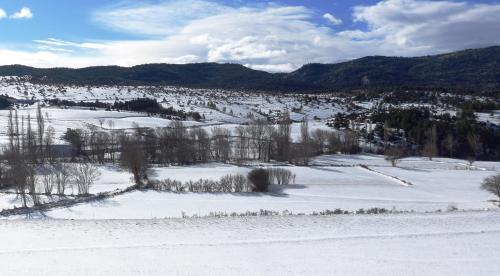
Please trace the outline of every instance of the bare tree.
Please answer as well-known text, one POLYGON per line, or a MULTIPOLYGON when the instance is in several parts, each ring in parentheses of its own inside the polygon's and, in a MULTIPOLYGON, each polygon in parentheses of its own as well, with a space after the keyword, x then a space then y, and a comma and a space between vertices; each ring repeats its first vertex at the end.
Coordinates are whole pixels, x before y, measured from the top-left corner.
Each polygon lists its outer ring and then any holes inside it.
POLYGON ((235 156, 237 161, 239 161, 244 160, 248 158, 249 145, 249 141, 248 137, 246 137, 247 133, 247 129, 243 126, 238 126, 235 130, 237 139, 236 137, 235 156))
POLYGON ((77 185, 79 195, 88 195, 91 187, 94 182, 99 178, 101 174, 98 168, 94 165, 90 163, 78 163, 72 167, 73 171, 75 184, 77 185))
POLYGON ((144 180, 147 179, 147 170, 149 166, 149 161, 145 152, 141 146, 140 141, 138 137, 125 137, 122 143, 121 163, 123 167, 127 168, 133 175, 136 186, 140 188, 144 185, 144 180))
POLYGON ((489 192, 493 194, 498 198, 498 202, 497 202, 500 208, 500 174, 496 174, 498 175, 491 176, 485 179, 484 180, 481 185, 481 189, 482 189, 489 192))
POLYGON ((250 136, 253 151, 253 158, 260 160, 266 160, 268 156, 268 145, 270 138, 270 129, 267 122, 263 120, 255 120, 248 128, 248 133, 250 136))
POLYGON ((318 154, 322 154, 327 146, 327 144, 328 138, 330 134, 328 130, 317 129, 311 133, 313 148, 314 146, 314 152, 318 154))
POLYGON ((405 155, 404 149, 400 147, 395 146, 391 146, 393 147, 386 148, 385 153, 385 159, 391 162, 392 167, 396 167, 396 166, 400 159, 404 157, 405 155))
POLYGON ((8 121, 8 127, 7 132, 9 139, 9 146, 10 146, 9 150, 12 152, 16 151, 15 150, 15 138, 17 134, 16 132, 14 119, 12 109, 9 110, 8 121))
POLYGON ((383 134, 384 146, 388 144, 391 134, 391 130, 389 126, 389 122, 387 120, 383 125, 383 134))
POLYGON ((40 104, 38 102, 37 109, 36 119, 37 123, 37 132, 38 144, 40 155, 43 161, 44 156, 43 151, 45 128, 45 123, 44 118, 40 104))
POLYGON ((35 170, 33 166, 29 165, 26 165, 26 182, 28 186, 28 189, 34 205, 38 205, 40 203, 37 192, 36 187, 37 187, 38 177, 35 170))
POLYGON ((50 165, 46 165, 40 168, 41 172, 41 177, 44 189, 44 193, 47 195, 51 195, 52 193, 55 181, 56 177, 55 179, 54 168, 50 165))
POLYGON ((470 148, 472 152, 472 156, 469 156, 469 160, 470 164, 480 156, 482 152, 482 147, 481 138, 477 133, 473 132, 472 132, 467 135, 467 140, 470 148))
POLYGON ((443 140, 442 144, 444 149, 446 149, 448 156, 452 157, 453 156, 456 144, 456 141, 453 135, 449 134, 443 139, 443 140))
POLYGON ((278 124, 278 129, 276 137, 276 141, 277 159, 279 161, 290 161, 291 141, 291 124, 292 122, 288 110, 285 110, 281 115, 278 124))
POLYGON ((64 195, 66 187, 69 182, 71 178, 71 173, 72 171, 70 165, 63 163, 59 163, 61 164, 55 164, 54 167, 55 180, 57 192, 58 195, 64 195))
POLYGON ((328 153, 336 153, 340 151, 341 147, 341 142, 340 133, 338 132, 330 132, 328 138, 328 153))
POLYGON ((434 124, 431 128, 426 131, 426 142, 423 149, 423 154, 431 160, 435 157, 436 157, 438 153, 437 142, 437 132, 436 127, 434 124))
POLYGON ((27 187, 27 167, 26 165, 17 154, 14 153, 10 158, 9 161, 10 170, 8 172, 9 176, 8 178, 12 181, 16 188, 17 194, 21 196, 23 206, 26 207, 27 205, 27 197, 26 193, 27 187))
POLYGON ((231 134, 230 130, 223 128, 218 127, 214 127, 212 130, 213 148, 212 146, 213 155, 215 159, 216 160, 225 162, 229 160, 231 153, 231 148, 229 138, 231 134))
POLYGON ((310 161, 310 157, 312 156, 312 145, 311 141, 312 141, 309 130, 309 122, 307 117, 304 117, 300 127, 301 140, 300 143, 300 156, 299 156, 302 161, 303 165, 308 165, 310 161))

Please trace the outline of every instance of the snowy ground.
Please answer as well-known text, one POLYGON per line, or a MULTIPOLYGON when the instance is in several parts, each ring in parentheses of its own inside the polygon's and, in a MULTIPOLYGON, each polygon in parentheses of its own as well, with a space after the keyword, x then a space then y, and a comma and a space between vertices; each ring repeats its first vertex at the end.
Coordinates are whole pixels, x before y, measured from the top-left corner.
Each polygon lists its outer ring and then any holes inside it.
POLYGON ((2 275, 229 275, 497 275, 500 270, 500 211, 484 212, 462 212, 437 214, 367 215, 320 217, 305 216, 293 217, 259 217, 150 220, 28 220, 0 221, 0 238, 3 242, 0 251, 0 270, 2 275))
MULTIPOLYGON (((484 178, 500 172, 500 162, 475 162, 472 167, 464 160, 437 158, 431 161, 424 158, 406 158, 393 168, 381 155, 329 155, 315 158, 310 167, 285 166, 296 174, 295 185, 274 186, 269 194, 183 194, 149 191, 135 191, 101 201, 0 220, 0 275, 298 275, 500 275, 500 213, 491 201, 494 197, 478 188, 484 178), (192 216, 265 210, 310 214, 317 211, 340 209, 352 211, 374 207, 416 212, 402 214, 372 215, 244 217, 220 218, 180 218, 184 215, 192 216), (452 207, 467 211, 445 212, 452 207)), ((329 95, 319 95, 311 102, 306 95, 280 95, 164 87, 64 87, 32 84, 21 79, 0 77, 0 93, 19 99, 42 100, 56 98, 77 101, 98 101, 111 103, 145 97, 157 99, 163 106, 179 110, 200 112, 205 118, 202 122, 184 121, 187 127, 201 127, 209 131, 215 126, 233 130, 241 124, 263 117, 276 118, 284 109, 291 110, 291 119, 299 121, 306 116, 310 119, 310 129, 329 129, 324 122, 339 112, 345 112, 352 107, 349 101, 329 95)), ((44 107, 48 126, 55 127, 57 143, 67 143, 60 138, 67 128, 85 128, 89 125, 104 129, 130 129, 135 123, 143 127, 167 127, 171 121, 146 115, 142 113, 44 107)), ((227 174, 247 174, 251 167, 212 163, 193 166, 153 168, 150 175, 152 179, 198 180, 202 178, 215 180, 227 174)), ((89 191, 95 193, 124 189, 132 184, 131 175, 115 166, 100 166, 101 176, 89 191)), ((1 192, 0 197, 0 210, 21 206, 20 198, 13 194, 1 192)), ((0 111, 0 146, 7 142, 6 131, 8 111, 0 111)), ((499 123, 500 118, 497 110, 494 114, 478 113, 478 120, 499 123)), ((18 106, 19 116, 36 115, 35 106, 18 106)), ((295 122, 292 126, 292 140, 297 141, 300 135, 300 125, 295 122)), ((372 108, 375 102, 354 103, 361 108, 372 108)), ((284 166, 254 162, 254 166, 284 166)), ((44 202, 58 199, 42 196, 44 202)), ((66 193, 71 194, 76 190, 69 187, 66 193)))
MULTIPOLYGON (((437 159, 430 161, 423 158, 409 158, 401 161, 395 169, 381 156, 367 155, 332 155, 319 157, 313 160, 314 167, 283 166, 296 174, 295 184, 286 186, 274 186, 271 193, 264 194, 250 193, 222 194, 210 194, 176 193, 149 191, 136 191, 98 202, 77 205, 66 209, 55 209, 43 214, 47 217, 65 219, 137 219, 166 218, 199 215, 207 215, 220 212, 227 213, 266 210, 309 214, 317 211, 340 209, 352 211, 377 207, 402 211, 430 212, 454 207, 464 210, 478 210, 496 208, 490 200, 494 199, 492 195, 479 189, 480 184, 484 178, 497 174, 500 170, 497 162, 478 162, 473 169, 465 169, 464 161, 452 159, 437 159), (359 166, 357 164, 366 164, 371 171, 359 166)), ((228 174, 239 174, 246 175, 251 168, 215 163, 192 166, 152 168, 150 175, 152 179, 173 179, 184 182, 191 180, 208 179, 216 180, 228 174)), ((103 174, 107 176, 100 179, 94 188, 123 188, 131 184, 130 177, 121 176, 126 185, 113 187, 112 174, 103 174)), ((265 167, 272 164, 260 164, 265 167)))
MULTIPOLYGON (((133 185, 132 174, 116 165, 99 166, 99 173, 100 175, 98 179, 89 189, 89 193, 94 194, 125 189, 133 185)), ((22 201, 21 197, 13 193, 15 189, 10 189, 8 190, 4 190, 0 192, 0 211, 4 209, 9 209, 22 206, 22 201), (13 192, 11 193, 5 193, 7 192, 13 192)), ((74 183, 69 183, 65 190, 65 194, 69 196, 78 195, 78 189, 74 183)), ((56 196, 43 196, 40 196, 41 202, 47 202, 56 201, 60 198, 56 196)), ((40 194, 44 192, 41 182, 39 180, 37 190, 40 194)), ((28 196, 28 206, 32 206, 32 202, 28 196)))

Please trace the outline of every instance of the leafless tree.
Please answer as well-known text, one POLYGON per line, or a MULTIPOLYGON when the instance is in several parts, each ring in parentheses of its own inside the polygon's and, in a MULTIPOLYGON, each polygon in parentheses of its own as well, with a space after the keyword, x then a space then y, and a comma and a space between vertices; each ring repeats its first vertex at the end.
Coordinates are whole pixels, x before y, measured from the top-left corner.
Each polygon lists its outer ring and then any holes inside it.
POLYGON ((278 129, 276 137, 276 141, 277 159, 279 161, 289 161, 291 158, 290 154, 291 148, 291 124, 292 122, 288 110, 285 110, 281 115, 278 124, 278 129))
POLYGON ((41 177, 44 189, 44 193, 47 195, 51 195, 53 190, 54 185, 56 181, 55 180, 54 168, 50 165, 46 165, 40 168, 41 173, 41 177))
POLYGON ((141 146, 141 142, 139 137, 135 136, 136 137, 125 137, 122 143, 121 162, 122 166, 128 169, 133 175, 136 186, 140 188, 144 186, 144 180, 147 179, 147 170, 149 166, 149 161, 146 154, 141 146))
POLYGON ((91 187, 95 181, 99 178, 101 174, 97 166, 96 166, 91 163, 78 163, 72 167, 74 178, 75 183, 77 186, 79 196, 80 195, 88 195, 91 187))
POLYGON ((37 107, 36 122, 37 120, 37 136, 38 140, 39 154, 43 161, 44 156, 43 149, 44 142, 45 126, 45 122, 44 118, 40 104, 38 104, 37 107))
POLYGON ((64 195, 66 187, 70 180, 72 175, 72 171, 70 165, 63 163, 58 163, 60 164, 55 164, 53 168, 54 168, 55 179, 56 187, 58 195, 64 195))
POLYGON ((478 133, 472 132, 467 135, 467 140, 470 148, 472 152, 472 154, 469 158, 470 163, 472 164, 472 162, 478 158, 481 155, 482 151, 482 145, 481 138, 478 133))
POLYGON ((291 184, 295 182, 295 174, 293 174, 290 170, 282 168, 272 168, 268 169, 270 180, 272 184, 283 185, 287 185, 291 184))
POLYGON ((246 127, 242 126, 238 126, 235 130, 236 135, 235 156, 236 160, 239 161, 243 160, 248 159, 249 144, 249 140, 247 136, 247 131, 246 127))
POLYGON ((201 128, 195 128, 190 132, 191 140, 194 144, 194 150, 196 154, 196 158, 195 159, 196 161, 205 162, 209 160, 210 159, 211 147, 210 138, 208 133, 205 129, 201 128))
POLYGON ((426 131, 426 142, 423 149, 423 154, 431 160, 435 157, 436 157, 438 153, 437 142, 437 134, 436 127, 434 124, 431 128, 426 131))
POLYGON ((341 143, 340 133, 338 132, 330 132, 328 138, 328 153, 336 153, 340 151, 342 142, 341 143))
POLYGON ((386 161, 387 160, 390 161, 392 166, 395 167, 399 161, 399 160, 405 156, 404 151, 401 147, 396 146, 392 146, 387 148, 386 148, 384 152, 386 161))
POLYGON ((493 194, 498 198, 498 202, 497 202, 500 208, 500 174, 496 174, 498 175, 491 176, 485 179, 484 180, 481 185, 481 189, 482 189, 489 192, 493 194))
POLYGON ((268 148, 270 140, 270 128, 267 122, 263 120, 255 120, 248 128, 248 133, 250 136, 253 151, 253 158, 260 160, 266 160, 268 156, 268 148))
POLYGON ((46 131, 46 133, 44 136, 44 140, 43 142, 45 146, 45 150, 47 158, 51 161, 53 161, 54 155, 53 157, 53 152, 52 148, 55 136, 55 129, 51 126, 49 126, 46 131))
POLYGON ((231 153, 231 148, 229 138, 231 134, 230 130, 223 128, 218 127, 214 127, 212 130, 212 136, 213 142, 212 147, 213 155, 215 159, 216 160, 225 162, 229 160, 231 153))
POLYGON ((37 187, 38 177, 34 168, 32 165, 26 165, 26 182, 28 187, 29 193, 33 201, 33 205, 37 205, 40 203, 37 192, 36 187, 37 187))
POLYGON ((304 165, 308 165, 310 161, 310 157, 312 156, 312 141, 309 130, 309 122, 307 117, 304 117, 300 127, 301 140, 300 141, 300 150, 299 157, 304 165))
POLYGON ((448 134, 443 140, 442 144, 444 149, 446 149, 448 156, 452 157, 453 156, 456 144, 455 138, 450 134, 448 134))
POLYGON ((311 137, 314 150, 313 151, 318 154, 322 154, 327 146, 328 139, 330 134, 330 131, 319 129, 317 129, 311 133, 311 137))

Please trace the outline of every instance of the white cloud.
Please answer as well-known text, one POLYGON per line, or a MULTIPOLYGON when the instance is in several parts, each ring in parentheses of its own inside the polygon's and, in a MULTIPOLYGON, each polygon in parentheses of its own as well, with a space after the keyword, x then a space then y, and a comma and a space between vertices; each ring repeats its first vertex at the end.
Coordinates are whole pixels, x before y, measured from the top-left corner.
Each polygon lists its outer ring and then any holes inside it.
POLYGON ((37 43, 46 46, 54 46, 62 48, 73 48, 92 49, 98 49, 103 48, 106 46, 104 44, 96 43, 77 43, 53 38, 49 38, 45 40, 35 40, 33 41, 37 43))
POLYGON ((33 17, 33 13, 32 13, 30 8, 24 7, 21 10, 11 15, 10 18, 15 19, 29 19, 33 17))
POLYGON ((335 25, 339 25, 343 24, 343 21, 340 19, 329 13, 325 13, 323 16, 323 18, 330 22, 331 24, 335 25))
POLYGON ((7 15, 5 11, 4 10, 0 8, 0 19, 2 19, 6 17, 7 17, 7 15))
POLYGON ((288 72, 292 71, 296 69, 294 65, 289 63, 285 63, 287 64, 244 64, 244 66, 257 70, 272 72, 288 72))
POLYGON ((200 59, 198 56, 194 55, 183 55, 185 56, 175 57, 166 57, 161 60, 161 62, 165 63, 174 64, 197 63, 196 62, 200 61, 200 59))
MULTIPOLYGON (((99 16, 112 15, 106 26, 118 30, 140 35, 146 35, 147 39, 123 41, 100 41, 72 42, 52 38, 36 41, 36 52, 0 49, 0 64, 20 63, 43 67, 61 66, 76 67, 95 65, 118 65, 127 66, 146 63, 234 62, 256 69, 270 71, 291 71, 307 63, 315 62, 330 63, 371 55, 386 55, 409 56, 439 53, 468 48, 500 44, 498 29, 500 25, 500 4, 477 4, 464 2, 448 1, 386 0, 373 5, 354 7, 353 20, 365 25, 365 28, 336 32, 330 28, 313 23, 314 11, 305 8, 273 5, 256 7, 230 7, 199 0, 186 0, 203 8, 213 4, 214 9, 195 17, 186 17, 180 13, 180 24, 164 18, 171 16, 176 17, 168 7, 182 11, 180 1, 169 1, 164 3, 136 6, 121 6, 113 10, 101 11, 99 16)), ((183 12, 189 11, 187 6, 183 12)))
POLYGON ((446 1, 387 0, 386 0, 371 6, 364 6, 356 7, 353 16, 356 21, 366 23, 369 27, 368 31, 361 31, 357 30, 344 32, 341 35, 355 39, 365 40, 379 45, 379 52, 396 53, 402 55, 412 55, 444 52, 467 48, 489 46, 500 43, 500 38, 498 30, 500 23, 500 4, 476 4, 464 2, 446 1))
POLYGON ((193 20, 194 20, 221 13, 229 9, 228 7, 212 2, 200 0, 170 0, 153 4, 147 3, 123 4, 99 11, 93 14, 93 20, 116 31, 146 35, 166 35, 174 33, 193 20))

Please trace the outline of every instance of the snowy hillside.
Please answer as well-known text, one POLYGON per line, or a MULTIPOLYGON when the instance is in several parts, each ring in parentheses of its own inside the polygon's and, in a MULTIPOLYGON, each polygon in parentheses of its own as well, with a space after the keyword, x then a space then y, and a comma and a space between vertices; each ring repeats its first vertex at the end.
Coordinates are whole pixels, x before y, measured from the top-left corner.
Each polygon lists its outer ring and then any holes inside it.
MULTIPOLYGON (((495 195, 479 188, 484 179, 500 174, 500 162, 448 157, 405 155, 387 150, 402 144, 419 154, 418 144, 407 144, 408 135, 382 121, 371 121, 380 110, 430 108, 432 114, 458 116, 461 110, 445 103, 426 104, 412 103, 397 105, 385 102, 383 98, 362 99, 334 94, 270 94, 239 91, 207 90, 170 87, 92 87, 38 85, 17 77, 1 77, 0 92, 11 106, 0 111, 0 146, 4 154, 0 168, 3 188, 0 184, 0 239, 10 240, 1 247, 0 270, 2 275, 31 275, 34 270, 43 275, 87 275, 159 275, 172 274, 213 275, 420 275, 463 274, 491 275, 500 270, 498 258, 492 257, 500 248, 500 219, 495 195), (59 156, 39 156, 36 150, 23 159, 24 164, 32 164, 33 186, 21 188, 13 183, 13 148, 24 147, 30 152, 29 131, 39 126, 41 113, 44 129, 51 129, 51 144, 38 144, 40 151, 53 147, 65 152, 59 156), (264 191, 248 190, 221 191, 213 187, 229 177, 240 176, 249 185, 249 174, 259 169, 289 172, 289 181, 284 184, 273 183, 264 191), (155 99, 161 110, 186 116, 118 109, 116 102, 130 104, 134 99, 155 99), (139 187, 141 179, 130 165, 148 153, 152 161, 144 171, 145 186, 139 187), (82 194, 77 172, 86 169, 95 171, 86 193, 82 194), (144 142, 129 160, 122 156, 133 146, 133 139, 144 142), (62 190, 56 187, 62 172, 74 174, 62 190), (215 191, 188 190, 196 183, 207 183, 215 191), (277 159, 275 152, 281 143, 290 144, 282 154, 290 159, 277 159), (318 152, 305 157, 300 155, 306 144, 318 152), (196 141, 191 148, 178 141, 196 141), (75 142, 67 133, 82 135, 75 142), (24 266, 14 265, 16 259, 24 259, 24 266), (165 190, 155 188, 154 183, 163 183, 165 190), (281 120, 285 114, 290 114, 285 125, 281 120), (278 140, 283 131, 287 136, 285 140, 278 140)), ((496 129, 500 120, 498 112, 489 113, 477 112, 477 123, 487 128, 496 129)))

